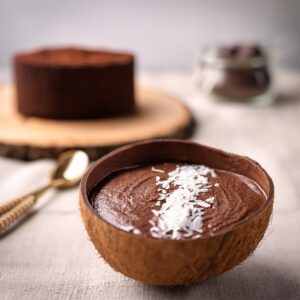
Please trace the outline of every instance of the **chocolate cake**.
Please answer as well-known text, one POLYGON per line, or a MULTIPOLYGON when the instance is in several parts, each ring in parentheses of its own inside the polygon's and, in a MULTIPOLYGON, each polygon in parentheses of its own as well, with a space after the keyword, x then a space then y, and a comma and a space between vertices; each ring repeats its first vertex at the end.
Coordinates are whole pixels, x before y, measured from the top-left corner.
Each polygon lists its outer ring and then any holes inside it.
POLYGON ((135 234, 158 238, 183 239, 212 236, 216 234, 237 222, 242 220, 258 210, 266 200, 266 195, 254 181, 242 175, 222 170, 215 170, 202 165, 193 165, 170 162, 137 167, 129 170, 120 171, 112 176, 94 190, 92 197, 93 205, 98 215, 118 228, 135 234))
POLYGON ((34 52, 22 53, 17 54, 14 58, 14 66, 17 96, 17 106, 20 113, 26 116, 30 116, 42 118, 61 119, 86 119, 119 116, 129 115, 135 113, 134 84, 134 58, 132 54, 74 48, 63 48, 59 49, 45 49, 34 52))

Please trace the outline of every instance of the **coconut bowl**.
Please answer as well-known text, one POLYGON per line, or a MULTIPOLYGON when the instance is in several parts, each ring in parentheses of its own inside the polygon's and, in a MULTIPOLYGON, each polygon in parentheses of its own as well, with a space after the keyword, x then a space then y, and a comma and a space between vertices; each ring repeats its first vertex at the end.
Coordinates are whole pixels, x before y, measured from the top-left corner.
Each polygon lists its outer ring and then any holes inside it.
POLYGON ((81 181, 80 194, 80 206, 81 214, 85 227, 90 239, 104 260, 115 270, 129 277, 151 285, 171 286, 178 285, 185 285, 200 282, 216 276, 235 267, 252 254, 263 237, 269 222, 272 211, 274 194, 274 187, 271 179, 264 169, 256 162, 248 158, 229 153, 192 142, 175 140, 153 140, 122 147, 101 158, 92 165, 81 181), (90 200, 90 191, 108 176, 117 171, 134 166, 169 161, 196 164, 203 164, 211 168, 226 170, 246 176, 256 182, 266 194, 266 200, 256 212, 210 237, 182 240, 161 239, 136 235, 122 230, 110 224, 95 213, 90 200))

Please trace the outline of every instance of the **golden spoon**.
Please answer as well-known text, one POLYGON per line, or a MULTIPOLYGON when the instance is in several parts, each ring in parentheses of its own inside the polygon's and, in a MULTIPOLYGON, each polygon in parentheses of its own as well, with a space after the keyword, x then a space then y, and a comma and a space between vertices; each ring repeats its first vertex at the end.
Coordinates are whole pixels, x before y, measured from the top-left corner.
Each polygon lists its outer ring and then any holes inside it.
POLYGON ((26 214, 33 206, 37 201, 41 195, 51 188, 66 189, 75 186, 80 180, 89 165, 89 160, 88 156, 85 152, 78 150, 71 150, 61 154, 58 159, 56 165, 51 174, 50 181, 46 186, 40 188, 35 191, 4 203, 0 205, 0 231, 3 231, 10 227, 13 223, 26 214))

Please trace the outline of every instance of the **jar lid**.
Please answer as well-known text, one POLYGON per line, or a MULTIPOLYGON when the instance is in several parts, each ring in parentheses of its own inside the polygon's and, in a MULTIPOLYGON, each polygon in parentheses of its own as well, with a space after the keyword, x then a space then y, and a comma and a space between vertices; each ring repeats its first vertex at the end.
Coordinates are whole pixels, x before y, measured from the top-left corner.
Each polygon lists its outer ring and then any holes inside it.
POLYGON ((233 45, 235 46, 224 46, 212 47, 204 49, 201 54, 199 60, 200 63, 206 65, 216 68, 233 69, 246 69, 262 67, 266 67, 268 64, 268 59, 266 53, 261 46, 233 45))

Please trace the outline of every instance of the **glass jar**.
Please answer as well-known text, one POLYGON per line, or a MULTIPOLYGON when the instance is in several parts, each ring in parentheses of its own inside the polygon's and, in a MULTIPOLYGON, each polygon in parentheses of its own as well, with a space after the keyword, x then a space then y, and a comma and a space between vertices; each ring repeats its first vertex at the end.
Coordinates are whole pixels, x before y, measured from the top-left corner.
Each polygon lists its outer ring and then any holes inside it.
POLYGON ((270 92, 271 80, 267 55, 259 46, 234 46, 232 47, 225 47, 211 48, 204 51, 199 59, 196 72, 196 80, 202 91, 211 94, 217 99, 244 102, 251 102, 265 104, 272 102, 273 97, 270 92))

